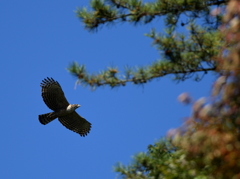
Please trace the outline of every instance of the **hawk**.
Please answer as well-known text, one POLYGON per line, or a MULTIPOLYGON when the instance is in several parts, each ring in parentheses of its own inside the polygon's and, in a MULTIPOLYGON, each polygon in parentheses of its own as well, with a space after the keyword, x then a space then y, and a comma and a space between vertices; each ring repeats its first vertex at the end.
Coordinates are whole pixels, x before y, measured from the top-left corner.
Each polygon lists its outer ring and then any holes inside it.
POLYGON ((91 124, 77 113, 74 111, 81 105, 77 104, 69 104, 59 83, 52 78, 47 78, 43 80, 40 86, 42 87, 42 96, 43 100, 45 103, 53 112, 48 113, 40 115, 39 116, 39 120, 41 124, 45 125, 57 118, 63 126, 79 134, 84 137, 88 134, 91 128, 91 124))

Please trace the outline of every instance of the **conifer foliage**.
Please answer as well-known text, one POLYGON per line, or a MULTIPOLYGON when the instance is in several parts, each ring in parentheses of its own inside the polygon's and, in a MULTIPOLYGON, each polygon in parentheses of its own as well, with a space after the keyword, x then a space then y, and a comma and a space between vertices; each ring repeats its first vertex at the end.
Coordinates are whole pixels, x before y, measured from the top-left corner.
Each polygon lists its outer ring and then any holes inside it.
POLYGON ((137 84, 144 84, 156 78, 160 78, 167 75, 174 75, 174 79, 181 81, 193 77, 197 80, 201 79, 203 75, 210 71, 215 71, 216 65, 213 59, 217 54, 222 45, 222 38, 220 33, 216 30, 221 23, 222 14, 218 14, 215 16, 211 15, 211 8, 224 6, 227 1, 215 0, 211 1, 207 0, 157 0, 154 2, 144 2, 141 0, 92 0, 90 3, 90 9, 84 8, 78 8, 76 13, 79 18, 84 24, 86 29, 90 31, 95 31, 101 26, 120 23, 129 23, 133 25, 151 23, 154 19, 163 18, 165 23, 165 32, 157 32, 153 29, 146 35, 153 40, 153 44, 161 55, 157 61, 152 60, 152 63, 142 67, 128 67, 122 73, 116 68, 108 68, 97 73, 89 73, 84 65, 74 62, 68 67, 68 71, 73 75, 77 77, 77 83, 85 86, 89 86, 94 89, 100 86, 108 86, 112 87, 124 86, 128 83, 137 84), (187 33, 178 32, 179 28, 187 29, 187 33))

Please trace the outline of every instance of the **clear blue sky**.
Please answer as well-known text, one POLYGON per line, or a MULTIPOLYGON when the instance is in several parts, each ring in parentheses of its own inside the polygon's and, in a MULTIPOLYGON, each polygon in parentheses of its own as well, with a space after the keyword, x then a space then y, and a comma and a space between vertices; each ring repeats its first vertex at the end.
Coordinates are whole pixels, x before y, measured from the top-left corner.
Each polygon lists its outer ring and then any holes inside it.
POLYGON ((141 151, 146 151, 148 145, 154 143, 170 129, 181 125, 184 118, 190 114, 190 108, 184 106, 177 101, 177 96, 183 92, 189 92, 195 99, 209 94, 214 77, 210 74, 199 83, 190 80, 178 84, 172 81, 170 76, 151 82, 143 87, 130 85, 112 90, 107 87, 98 89, 93 92, 87 88, 79 86, 74 90, 75 79, 65 70, 69 63, 75 61, 85 65, 90 72, 97 72, 110 65, 122 67, 126 65, 132 66, 139 65, 146 65, 159 58, 159 54, 151 45, 151 40, 142 34, 149 32, 151 27, 157 26, 158 30, 162 28, 159 20, 152 25, 142 26, 132 26, 128 24, 121 24, 102 28, 96 33, 88 33, 73 12, 77 6, 87 6, 90 1, 64 0, 55 1, 51 0, 33 1, 2 0, 0 4, 0 51, 1 97, 0 104, 1 108, 0 143, 0 178, 9 179, 41 179, 45 178, 58 179, 115 179, 117 174, 113 171, 113 167, 117 162, 128 163, 133 155, 141 151), (40 90, 40 81, 46 77, 52 77, 60 83, 70 103, 82 105, 76 111, 92 123, 92 129, 88 137, 81 137, 77 134, 66 129, 56 120, 45 126, 41 125, 38 120, 38 115, 49 112, 41 97, 40 90))

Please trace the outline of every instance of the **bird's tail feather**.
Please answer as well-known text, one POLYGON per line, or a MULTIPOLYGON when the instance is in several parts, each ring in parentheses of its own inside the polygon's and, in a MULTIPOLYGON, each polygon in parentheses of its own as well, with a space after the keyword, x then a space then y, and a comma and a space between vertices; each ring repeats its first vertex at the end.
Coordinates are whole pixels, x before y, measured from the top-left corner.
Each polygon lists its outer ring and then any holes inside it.
POLYGON ((41 124, 45 125, 57 118, 57 117, 54 112, 50 112, 52 113, 48 113, 40 115, 39 116, 39 120, 41 124))

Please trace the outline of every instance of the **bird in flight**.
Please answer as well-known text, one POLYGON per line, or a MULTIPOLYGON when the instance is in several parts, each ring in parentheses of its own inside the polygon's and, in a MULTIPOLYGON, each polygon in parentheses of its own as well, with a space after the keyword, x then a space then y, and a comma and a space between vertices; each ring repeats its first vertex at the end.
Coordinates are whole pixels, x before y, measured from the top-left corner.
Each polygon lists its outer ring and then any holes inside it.
POLYGON ((39 120, 41 124, 45 125, 57 118, 63 126, 64 126, 68 129, 73 131, 79 134, 84 137, 88 134, 91 128, 91 123, 90 123, 85 119, 78 114, 75 110, 81 105, 77 104, 69 104, 59 83, 52 78, 47 78, 43 80, 42 81, 41 85, 42 91, 41 89, 43 101, 45 102, 45 103, 53 112, 48 113, 40 115, 39 116, 39 120))

